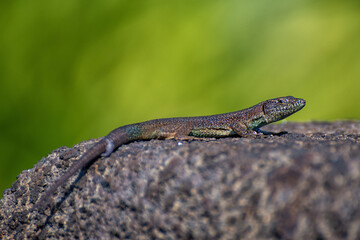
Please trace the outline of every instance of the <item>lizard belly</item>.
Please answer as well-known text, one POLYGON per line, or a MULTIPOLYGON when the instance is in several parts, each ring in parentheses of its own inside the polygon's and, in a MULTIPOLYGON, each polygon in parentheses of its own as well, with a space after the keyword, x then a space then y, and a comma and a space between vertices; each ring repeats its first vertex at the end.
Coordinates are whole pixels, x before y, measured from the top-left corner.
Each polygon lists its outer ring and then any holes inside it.
POLYGON ((200 137, 206 138, 207 137, 224 137, 235 136, 236 134, 233 130, 229 129, 209 128, 200 128, 198 129, 194 129, 190 131, 189 136, 200 137))

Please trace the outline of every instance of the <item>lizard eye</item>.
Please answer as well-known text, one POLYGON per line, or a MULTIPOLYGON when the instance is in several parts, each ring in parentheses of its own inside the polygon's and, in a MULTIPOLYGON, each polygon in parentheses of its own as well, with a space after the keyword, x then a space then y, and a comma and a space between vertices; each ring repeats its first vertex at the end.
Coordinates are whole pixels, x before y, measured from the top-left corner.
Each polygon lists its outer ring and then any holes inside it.
POLYGON ((280 104, 288 102, 288 99, 284 98, 281 99, 280 100, 279 98, 278 103, 282 103, 280 104))

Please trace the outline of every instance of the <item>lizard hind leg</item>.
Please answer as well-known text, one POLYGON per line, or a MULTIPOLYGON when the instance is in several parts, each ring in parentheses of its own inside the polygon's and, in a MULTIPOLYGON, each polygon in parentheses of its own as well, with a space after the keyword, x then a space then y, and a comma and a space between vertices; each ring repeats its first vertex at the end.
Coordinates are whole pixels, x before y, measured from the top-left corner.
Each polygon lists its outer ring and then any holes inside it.
POLYGON ((189 131, 187 131, 181 132, 183 131, 176 132, 176 133, 173 137, 174 139, 179 140, 185 141, 202 140, 209 140, 209 138, 207 137, 202 137, 194 136, 190 135, 190 131, 191 133, 190 129, 189 131))
POLYGON ((193 136, 190 136, 191 128, 187 125, 180 125, 182 126, 178 127, 172 135, 171 138, 178 140, 189 141, 200 139, 204 139, 202 138, 197 137, 193 136))

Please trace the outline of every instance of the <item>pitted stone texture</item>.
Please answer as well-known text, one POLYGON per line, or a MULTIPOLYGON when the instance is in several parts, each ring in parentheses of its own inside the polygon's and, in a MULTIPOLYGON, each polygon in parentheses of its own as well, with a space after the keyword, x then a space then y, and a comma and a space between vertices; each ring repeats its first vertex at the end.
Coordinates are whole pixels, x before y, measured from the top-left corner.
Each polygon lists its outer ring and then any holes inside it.
POLYGON ((83 142, 69 149, 65 147, 57 149, 29 170, 23 171, 11 188, 5 191, 0 203, 0 239, 62 239, 218 239, 360 239, 360 123, 353 122, 313 123, 292 123, 266 126, 265 131, 288 131, 277 136, 260 136, 254 139, 236 138, 214 139, 192 142, 168 140, 139 141, 122 146, 109 157, 97 159, 89 168, 74 176, 52 196, 52 207, 39 211, 30 211, 45 189, 68 169, 86 149, 90 148, 97 140, 83 142))

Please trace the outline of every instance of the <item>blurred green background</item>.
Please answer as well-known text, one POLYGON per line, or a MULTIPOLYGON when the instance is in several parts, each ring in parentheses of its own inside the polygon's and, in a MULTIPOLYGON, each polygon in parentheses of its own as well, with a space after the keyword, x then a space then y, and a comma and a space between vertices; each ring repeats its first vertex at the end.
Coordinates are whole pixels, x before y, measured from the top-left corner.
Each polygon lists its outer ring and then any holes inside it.
POLYGON ((0 123, 1 128, 0 141, 0 192, 9 187, 22 170, 28 169, 53 150, 65 145, 70 147, 81 141, 106 135, 111 130, 122 125, 156 118, 215 114, 242 109, 269 98, 291 95, 308 100, 306 108, 288 119, 294 121, 360 119, 360 5, 360 1, 263 1, 211 1, 118 1, 112 0, 90 1, 13 0, 0 2, 0 92, 1 96, 0 123))

